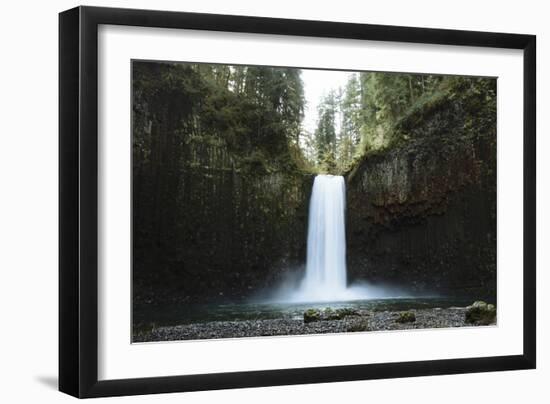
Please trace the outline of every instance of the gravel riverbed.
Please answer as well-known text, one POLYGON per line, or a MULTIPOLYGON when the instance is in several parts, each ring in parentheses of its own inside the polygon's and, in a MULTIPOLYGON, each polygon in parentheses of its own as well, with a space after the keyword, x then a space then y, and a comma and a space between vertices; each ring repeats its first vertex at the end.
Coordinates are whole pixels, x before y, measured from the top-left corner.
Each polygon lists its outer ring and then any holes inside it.
POLYGON ((144 342, 207 339, 249 337, 287 335, 295 335, 392 330, 459 327, 472 325, 465 321, 466 307, 453 307, 411 310, 407 311, 414 313, 415 321, 399 323, 400 311, 361 311, 354 315, 347 316, 341 319, 315 321, 307 323, 302 319, 271 319, 209 322, 160 327, 134 335, 134 342, 144 342))

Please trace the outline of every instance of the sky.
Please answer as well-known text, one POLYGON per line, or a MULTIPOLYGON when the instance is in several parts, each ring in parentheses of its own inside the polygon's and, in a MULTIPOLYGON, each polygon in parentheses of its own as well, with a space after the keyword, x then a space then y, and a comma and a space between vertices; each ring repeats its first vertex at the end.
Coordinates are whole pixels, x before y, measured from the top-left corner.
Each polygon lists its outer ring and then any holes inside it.
POLYGON ((347 81, 353 72, 336 71, 322 70, 302 69, 301 77, 304 85, 304 93, 306 101, 306 106, 304 111, 303 128, 307 131, 313 133, 317 125, 317 108, 323 96, 327 94, 332 89, 336 90, 340 87, 344 88, 347 81))

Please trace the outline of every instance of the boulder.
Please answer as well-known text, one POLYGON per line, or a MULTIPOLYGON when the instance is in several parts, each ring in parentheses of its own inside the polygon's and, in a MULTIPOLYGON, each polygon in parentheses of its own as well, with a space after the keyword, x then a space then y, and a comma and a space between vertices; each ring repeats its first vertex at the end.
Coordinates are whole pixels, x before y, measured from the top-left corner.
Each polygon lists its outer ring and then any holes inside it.
POLYGON ((328 306, 322 313, 322 318, 325 320, 341 320, 345 318, 347 316, 355 316, 359 315, 358 311, 356 309, 350 308, 346 308, 332 309, 328 306))
POLYGON ((483 301, 475 301, 474 303, 466 308, 465 321, 470 324, 479 325, 485 325, 494 324, 496 321, 496 307, 492 304, 488 304, 483 301))
POLYGON ((333 309, 327 306, 324 310, 314 309, 309 309, 304 312, 304 322, 308 323, 316 321, 341 320, 348 316, 359 316, 360 314, 357 309, 349 308, 343 308, 333 309))
POLYGON ((349 332, 360 332, 369 331, 372 329, 369 327, 369 323, 368 320, 363 319, 363 320, 354 323, 347 327, 346 331, 349 332))
POLYGON ((416 321, 416 317, 414 312, 410 311, 405 311, 407 312, 403 312, 399 313, 398 318, 397 316, 396 322, 401 323, 411 323, 416 321))
POLYGON ((318 321, 322 320, 321 319, 321 311, 317 309, 309 309, 304 312, 303 318, 304 316, 304 323, 308 323, 318 321))

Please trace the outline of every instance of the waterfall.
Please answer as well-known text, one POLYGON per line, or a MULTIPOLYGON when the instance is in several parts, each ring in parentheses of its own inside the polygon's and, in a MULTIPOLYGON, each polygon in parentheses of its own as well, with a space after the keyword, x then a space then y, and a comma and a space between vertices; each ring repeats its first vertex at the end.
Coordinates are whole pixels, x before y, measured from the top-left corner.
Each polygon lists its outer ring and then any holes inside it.
POLYGON ((343 176, 319 175, 315 177, 310 202, 308 220, 307 253, 306 272, 300 284, 283 282, 279 290, 275 291, 274 296, 270 301, 307 303, 322 302, 342 302, 346 301, 405 296, 399 289, 370 285, 364 281, 351 285, 347 285, 345 215, 346 205, 345 197, 346 193, 345 182, 343 176))
POLYGON ((299 300, 320 301, 345 299, 347 294, 346 265, 345 205, 345 182, 343 176, 319 175, 315 177, 309 208, 306 273, 298 295, 299 300))

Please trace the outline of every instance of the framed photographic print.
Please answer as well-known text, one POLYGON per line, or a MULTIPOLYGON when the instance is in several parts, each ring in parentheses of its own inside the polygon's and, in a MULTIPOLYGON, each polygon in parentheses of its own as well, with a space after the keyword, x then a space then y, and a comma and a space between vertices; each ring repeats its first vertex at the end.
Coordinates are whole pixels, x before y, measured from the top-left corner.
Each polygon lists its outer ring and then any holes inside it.
POLYGON ((525 35, 157 11, 80 7, 60 13, 60 390, 79 398, 535 368, 536 361, 535 218, 535 36, 525 35))

